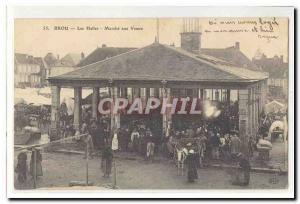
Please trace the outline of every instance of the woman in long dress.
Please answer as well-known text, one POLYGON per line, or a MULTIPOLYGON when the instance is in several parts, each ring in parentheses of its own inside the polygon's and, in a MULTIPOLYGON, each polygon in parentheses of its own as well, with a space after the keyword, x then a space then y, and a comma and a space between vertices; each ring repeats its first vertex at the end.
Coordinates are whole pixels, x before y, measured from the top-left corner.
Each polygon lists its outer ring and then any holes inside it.
POLYGON ((15 169, 15 171, 17 174, 17 179, 19 183, 23 183, 26 182, 27 178, 27 155, 25 151, 21 151, 23 152, 19 153, 18 158, 17 156, 18 161, 17 165, 15 169))
POLYGON ((191 149, 188 154, 186 160, 188 169, 187 176, 188 182, 194 182, 195 179, 198 179, 197 166, 197 160, 196 155, 193 149, 191 149))
POLYGON ((103 150, 102 155, 102 162, 103 162, 101 166, 102 168, 102 170, 104 174, 103 178, 104 177, 109 177, 111 173, 113 158, 113 153, 111 148, 109 147, 107 147, 103 150))

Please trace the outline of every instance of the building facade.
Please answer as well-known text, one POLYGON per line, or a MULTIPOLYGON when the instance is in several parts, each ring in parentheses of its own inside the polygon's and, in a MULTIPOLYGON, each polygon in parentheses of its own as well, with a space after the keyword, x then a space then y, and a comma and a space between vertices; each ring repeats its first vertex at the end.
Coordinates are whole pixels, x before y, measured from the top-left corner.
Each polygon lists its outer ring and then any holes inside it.
POLYGON ((14 83, 16 87, 41 87, 42 85, 43 80, 45 81, 45 77, 43 78, 43 73, 45 69, 43 61, 41 58, 35 57, 25 54, 15 53, 14 72, 14 83))
POLYGON ((283 56, 278 57, 276 54, 274 57, 268 57, 263 53, 259 50, 258 50, 252 60, 254 64, 261 69, 261 70, 269 73, 268 85, 269 89, 269 94, 271 98, 278 99, 287 98, 288 94, 288 63, 284 62, 283 57, 283 56))

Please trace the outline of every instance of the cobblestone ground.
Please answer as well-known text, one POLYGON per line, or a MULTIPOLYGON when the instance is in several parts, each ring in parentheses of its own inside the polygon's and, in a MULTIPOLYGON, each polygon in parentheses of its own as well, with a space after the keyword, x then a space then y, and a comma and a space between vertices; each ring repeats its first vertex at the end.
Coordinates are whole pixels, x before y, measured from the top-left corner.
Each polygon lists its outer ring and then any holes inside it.
MULTIPOLYGON (((145 162, 143 159, 133 160, 117 158, 116 160, 117 178, 117 186, 121 189, 231 189, 235 188, 256 189, 276 189, 285 188, 288 183, 288 176, 268 173, 251 173, 250 185, 246 187, 232 186, 229 181, 230 177, 227 170, 206 168, 198 171, 199 177, 198 181, 192 184, 186 182, 186 173, 184 176, 178 175, 177 169, 174 163, 169 160, 157 160, 152 163, 145 162)), ((52 187, 59 187, 68 186, 70 181, 85 181, 86 175, 86 161, 82 155, 72 154, 50 153, 43 153, 43 177, 39 178, 37 182, 37 188, 52 187)), ((113 176, 110 178, 103 178, 100 168, 100 157, 97 157, 89 161, 89 178, 95 185, 100 186, 114 182, 113 181, 113 176)), ((15 187, 18 189, 28 189, 32 188, 32 182, 29 178, 27 183, 22 185, 15 182, 15 187)))

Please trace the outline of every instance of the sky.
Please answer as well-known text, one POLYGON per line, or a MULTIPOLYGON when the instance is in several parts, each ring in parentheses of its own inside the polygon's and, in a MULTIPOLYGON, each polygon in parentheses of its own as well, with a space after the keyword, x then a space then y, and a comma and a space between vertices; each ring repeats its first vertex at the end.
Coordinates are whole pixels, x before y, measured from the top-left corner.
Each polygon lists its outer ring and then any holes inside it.
POLYGON ((161 18, 158 20, 153 18, 125 19, 15 19, 14 32, 14 48, 15 52, 29 54, 38 57, 44 57, 49 51, 62 57, 68 53, 79 53, 83 52, 86 56, 98 47, 100 47, 104 44, 109 47, 142 47, 150 44, 154 42, 157 35, 159 36, 159 42, 163 44, 175 44, 178 48, 180 45, 180 34, 183 30, 184 21, 187 29, 195 29, 198 24, 201 29, 201 48, 223 48, 233 46, 237 41, 240 42, 240 49, 250 60, 259 49, 269 57, 284 55, 284 61, 287 61, 288 51, 288 19, 286 18, 236 18, 204 18, 183 20, 182 18, 161 18), (55 26, 66 26, 70 30, 54 30, 55 26), (106 26, 112 28, 117 27, 119 30, 105 30, 106 26), (87 26, 99 28, 97 30, 87 30, 87 26), (121 30, 123 28, 128 28, 128 30, 121 30), (263 31, 259 30, 261 26, 263 31), (83 30, 77 29, 82 27, 83 30))

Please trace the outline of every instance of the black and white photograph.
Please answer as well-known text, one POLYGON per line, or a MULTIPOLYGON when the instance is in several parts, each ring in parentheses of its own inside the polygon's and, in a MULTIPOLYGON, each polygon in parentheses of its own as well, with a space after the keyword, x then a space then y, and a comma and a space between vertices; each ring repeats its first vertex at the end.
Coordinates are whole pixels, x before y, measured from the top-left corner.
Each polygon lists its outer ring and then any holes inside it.
MULTIPOLYGON (((19 15, 12 17, 12 49, 10 66, 11 80, 7 80, 10 113, 8 117, 7 178, 9 195, 19 197, 41 197, 37 194, 51 198, 51 192, 65 192, 67 197, 73 196, 78 197, 83 192, 86 198, 90 192, 92 197, 129 197, 140 192, 155 192, 159 194, 177 192, 179 198, 182 192, 196 193, 191 197, 222 197, 228 192, 234 197, 244 196, 243 192, 247 192, 249 197, 264 197, 269 192, 280 198, 280 193, 294 189, 294 145, 293 114, 293 85, 293 59, 291 51, 293 20, 293 7, 285 7, 269 8, 251 8, 261 13, 248 15, 251 9, 245 9, 245 15, 231 13, 230 8, 224 8, 222 16, 212 10, 209 15, 200 13, 206 8, 199 8, 199 15, 192 11, 189 17, 187 8, 182 8, 183 15, 132 16, 80 17, 31 17, 19 15), (275 14, 281 10, 290 15, 275 14), (264 9, 271 11, 266 15, 262 15, 264 9), (219 190, 222 194, 212 195, 219 190), (225 10, 229 15, 223 15, 225 10)), ((101 6, 90 10, 102 12, 101 6)), ((160 11, 173 9, 161 8, 160 11)))

